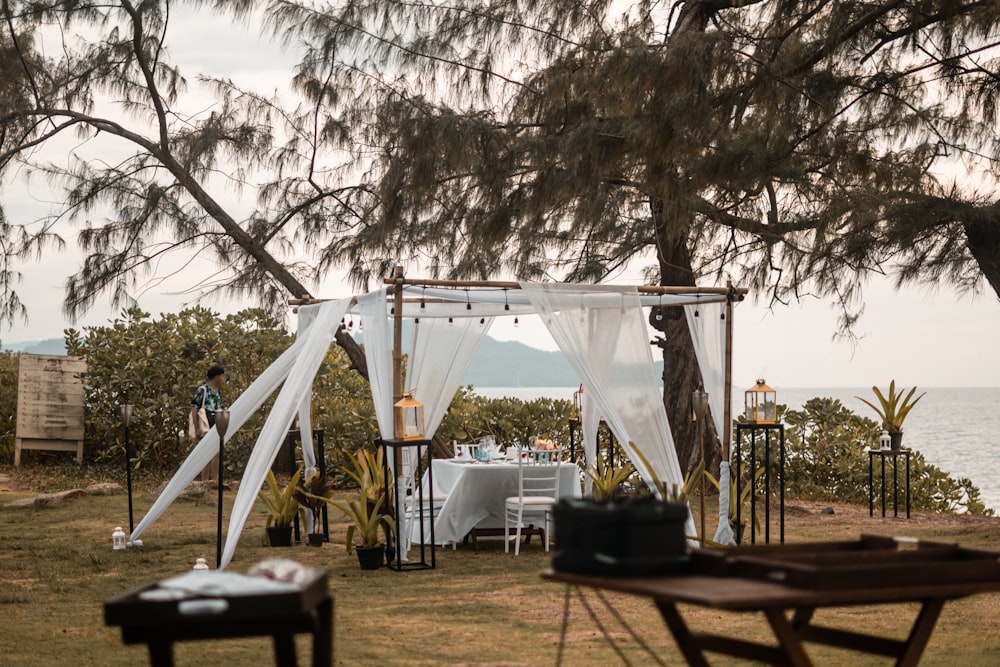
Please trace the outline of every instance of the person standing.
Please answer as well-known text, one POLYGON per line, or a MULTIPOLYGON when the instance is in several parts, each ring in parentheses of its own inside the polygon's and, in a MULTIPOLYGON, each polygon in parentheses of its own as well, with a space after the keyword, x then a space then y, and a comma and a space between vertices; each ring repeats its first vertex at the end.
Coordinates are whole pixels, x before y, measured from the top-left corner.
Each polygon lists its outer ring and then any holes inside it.
MULTIPOLYGON (((210 429, 215 425, 216 412, 222 408, 221 386, 226 382, 225 369, 216 363, 207 370, 207 381, 198 387, 191 403, 193 412, 204 407, 210 429)), ((211 462, 202 470, 201 477, 202 481, 217 480, 219 471, 219 457, 216 453, 211 462)))

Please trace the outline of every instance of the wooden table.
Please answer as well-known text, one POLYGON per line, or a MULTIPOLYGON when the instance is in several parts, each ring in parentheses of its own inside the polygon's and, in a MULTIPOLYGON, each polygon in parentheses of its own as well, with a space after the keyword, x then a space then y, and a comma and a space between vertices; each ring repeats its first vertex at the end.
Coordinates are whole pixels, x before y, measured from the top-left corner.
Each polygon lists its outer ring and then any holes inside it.
MULTIPOLYGON (((459 462, 445 459, 433 459, 432 466, 434 493, 447 494, 447 498, 437 510, 434 520, 435 538, 438 544, 458 543, 475 528, 480 528, 480 535, 486 534, 489 528, 500 528, 495 534, 503 536, 505 498, 518 495, 518 463, 502 461, 486 463, 459 462)), ((560 465, 559 497, 576 497, 580 496, 579 469, 575 464, 564 462, 560 465)), ((426 473, 421 484, 427 493, 431 493, 426 473)))
POLYGON ((312 667, 331 667, 333 660, 333 601, 328 591, 327 572, 318 569, 311 578, 294 591, 241 595, 212 596, 208 598, 149 599, 149 592, 159 588, 157 583, 147 585, 106 601, 104 607, 106 625, 121 627, 123 643, 128 644, 144 643, 148 645, 150 664, 154 667, 169 667, 173 665, 173 643, 177 641, 244 637, 269 635, 273 637, 276 664, 280 667, 293 667, 296 663, 294 634, 309 633, 313 636, 312 667), (203 613, 191 613, 181 604, 187 602, 205 602, 203 613))
POLYGON ((714 652, 776 665, 808 666, 812 664, 802 644, 812 642, 895 658, 897 667, 917 665, 946 601, 988 591, 1000 591, 1000 554, 922 542, 916 550, 894 550, 883 542, 892 538, 863 537, 859 542, 747 547, 693 553, 688 574, 660 577, 613 577, 546 571, 543 578, 572 585, 649 597, 654 601, 689 665, 708 666, 704 652, 714 652), (812 617, 817 608, 915 603, 921 605, 905 641, 813 624, 812 617), (763 612, 771 628, 778 645, 747 641, 690 629, 677 608, 680 603, 736 612, 763 612), (886 576, 889 567, 898 572, 886 576))

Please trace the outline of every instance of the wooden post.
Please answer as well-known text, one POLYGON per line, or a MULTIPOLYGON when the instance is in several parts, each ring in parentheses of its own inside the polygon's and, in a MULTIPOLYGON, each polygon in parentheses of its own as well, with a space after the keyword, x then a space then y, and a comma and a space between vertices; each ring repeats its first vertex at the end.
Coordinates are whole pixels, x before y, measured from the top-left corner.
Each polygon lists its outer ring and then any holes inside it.
MULTIPOLYGON (((403 267, 397 265, 394 270, 393 315, 394 326, 392 359, 393 367, 393 404, 401 400, 403 396, 402 359, 402 331, 403 309, 403 294, 404 278, 403 267)), ((403 425, 393 407, 393 429, 395 438, 401 438, 403 434, 403 425)))
POLYGON ((722 453, 724 461, 730 461, 731 431, 731 423, 732 419, 731 408, 732 366, 733 332, 733 301, 737 294, 734 289, 731 281, 727 281, 728 293, 724 312, 726 318, 725 341, 724 400, 724 415, 722 453))

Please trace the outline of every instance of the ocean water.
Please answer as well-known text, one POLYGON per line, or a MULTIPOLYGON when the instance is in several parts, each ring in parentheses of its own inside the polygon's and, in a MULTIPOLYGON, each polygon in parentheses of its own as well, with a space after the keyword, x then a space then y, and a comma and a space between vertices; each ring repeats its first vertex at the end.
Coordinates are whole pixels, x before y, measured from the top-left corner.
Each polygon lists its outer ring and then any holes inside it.
MULTIPOLYGON (((980 489, 982 498, 986 505, 1000 512, 1000 388, 919 388, 918 393, 926 391, 925 395, 910 413, 904 425, 904 446, 920 452, 928 462, 951 474, 955 478, 968 478, 980 489)), ((860 396, 870 400, 875 398, 870 388, 775 388, 778 403, 787 405, 791 409, 798 409, 811 398, 824 397, 838 399, 847 409, 876 420, 875 412, 855 397, 860 396)), ((475 392, 488 398, 510 396, 526 400, 543 397, 571 399, 576 387, 542 387, 522 388, 476 387, 475 392)), ((734 391, 734 410, 742 410, 742 389, 734 391)))

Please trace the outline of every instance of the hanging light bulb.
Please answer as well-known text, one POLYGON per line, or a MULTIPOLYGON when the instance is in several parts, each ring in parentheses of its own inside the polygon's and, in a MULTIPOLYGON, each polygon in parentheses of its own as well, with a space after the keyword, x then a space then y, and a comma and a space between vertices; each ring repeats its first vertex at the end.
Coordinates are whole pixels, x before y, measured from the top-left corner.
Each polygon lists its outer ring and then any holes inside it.
POLYGON ((484 317, 480 319, 480 324, 483 325, 485 324, 485 319, 484 317))
POLYGON ((518 326, 519 322, 519 320, 517 316, 515 316, 514 322, 514 326, 518 326))

